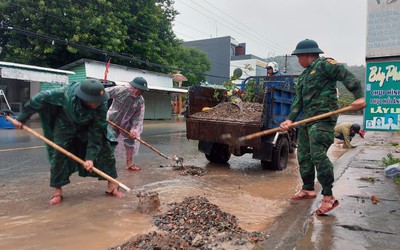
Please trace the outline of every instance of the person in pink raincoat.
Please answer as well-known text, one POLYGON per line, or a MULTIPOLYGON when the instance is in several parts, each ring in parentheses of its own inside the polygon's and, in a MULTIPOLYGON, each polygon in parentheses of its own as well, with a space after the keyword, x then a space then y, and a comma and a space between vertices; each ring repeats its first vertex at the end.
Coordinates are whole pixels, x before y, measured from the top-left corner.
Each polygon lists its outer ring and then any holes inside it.
MULTIPOLYGON (((111 87, 105 89, 113 100, 113 101, 107 113, 107 119, 111 121, 140 138, 140 135, 143 130, 143 124, 145 109, 145 102, 142 95, 145 91, 149 91, 146 80, 142 77, 135 77, 127 86, 123 85, 111 87)), ((133 163, 133 156, 138 153, 140 143, 125 133, 120 131, 119 129, 109 124, 108 127, 108 131, 112 133, 117 139, 120 134, 122 136, 126 154, 126 169, 129 170, 139 171, 142 169, 133 163)))

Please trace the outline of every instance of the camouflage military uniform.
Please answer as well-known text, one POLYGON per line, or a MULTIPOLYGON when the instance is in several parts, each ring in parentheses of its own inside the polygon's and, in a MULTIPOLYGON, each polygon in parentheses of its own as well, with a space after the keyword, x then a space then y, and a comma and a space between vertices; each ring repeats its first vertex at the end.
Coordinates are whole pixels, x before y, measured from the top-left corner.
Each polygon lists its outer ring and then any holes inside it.
MULTIPOLYGON (((78 83, 73 83, 62 88, 40 92, 29 101, 16 119, 24 124, 29 119, 32 114, 38 112, 41 118, 44 136, 58 145, 82 159, 87 160, 92 160, 97 168, 114 178, 117 178, 113 149, 115 138, 109 137, 110 140, 107 139, 107 124, 106 120, 107 106, 107 102, 103 103, 96 109, 87 108, 78 97, 74 94, 74 90, 78 85, 78 83)), ((51 147, 47 146, 48 155, 51 166, 50 187, 59 188, 69 183, 69 176, 79 170, 79 175, 84 177, 88 176, 97 177, 102 180, 105 180, 96 174, 89 172, 81 166, 63 154, 55 150, 51 147)))
MULTIPOLYGON (((299 77, 298 83, 296 87, 296 95, 288 119, 293 121, 302 114, 301 120, 338 109, 337 103, 336 81, 342 81, 346 88, 353 94, 356 99, 364 97, 360 81, 341 64, 330 58, 319 57, 306 68, 299 77)), ((334 141, 334 130, 337 120, 337 115, 300 126, 299 131, 298 159, 300 167, 300 172, 303 183, 303 190, 314 190, 315 168, 318 180, 323 187, 322 192, 323 195, 332 195, 332 185, 334 181, 333 166, 326 154, 329 147, 334 141)))

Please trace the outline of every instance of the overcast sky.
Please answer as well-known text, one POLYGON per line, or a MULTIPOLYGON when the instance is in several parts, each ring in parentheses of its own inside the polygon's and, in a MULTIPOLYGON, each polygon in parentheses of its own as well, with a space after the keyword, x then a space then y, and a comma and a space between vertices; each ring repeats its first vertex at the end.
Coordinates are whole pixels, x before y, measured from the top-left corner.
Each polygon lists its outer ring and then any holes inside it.
POLYGON ((315 40, 324 52, 323 56, 332 57, 340 62, 352 65, 365 65, 367 14, 367 0, 361 0, 235 0, 175 0, 174 8, 179 12, 174 23, 174 31, 178 38, 188 41, 227 36, 231 36, 241 43, 246 43, 246 52, 263 58, 280 55, 291 54, 299 41, 307 38, 315 40))

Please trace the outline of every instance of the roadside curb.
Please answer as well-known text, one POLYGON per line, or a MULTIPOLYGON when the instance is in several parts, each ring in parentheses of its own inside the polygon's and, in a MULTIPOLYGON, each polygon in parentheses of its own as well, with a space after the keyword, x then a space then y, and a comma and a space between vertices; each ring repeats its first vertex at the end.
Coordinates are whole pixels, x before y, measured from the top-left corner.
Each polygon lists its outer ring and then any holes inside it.
MULTIPOLYGON (((392 149, 390 141, 396 133, 368 132, 368 141, 354 149, 348 151, 334 163, 335 181, 333 191, 335 196, 341 204, 326 216, 312 216, 308 229, 296 245, 296 249, 321 249, 328 246, 332 249, 364 249, 368 248, 377 249, 397 249, 400 244, 399 236, 400 230, 400 187, 393 183, 393 179, 385 177, 382 160, 392 149), (381 202, 375 203, 371 199, 374 195, 381 202)), ((316 210, 322 198, 319 194, 311 207, 311 212, 316 210)))

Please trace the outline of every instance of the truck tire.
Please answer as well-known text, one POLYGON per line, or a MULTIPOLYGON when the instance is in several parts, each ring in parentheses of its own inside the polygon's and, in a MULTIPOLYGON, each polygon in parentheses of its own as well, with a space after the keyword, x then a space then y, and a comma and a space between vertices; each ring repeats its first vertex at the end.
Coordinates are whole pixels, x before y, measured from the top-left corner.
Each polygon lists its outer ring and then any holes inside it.
POLYGON ((211 162, 220 164, 224 164, 228 162, 230 158, 231 154, 229 148, 229 146, 225 144, 214 143, 212 146, 212 148, 210 154, 205 154, 205 157, 211 162))
POLYGON ((278 140, 274 149, 273 148, 273 153, 271 162, 261 160, 261 164, 264 169, 268 169, 280 171, 284 170, 287 166, 289 153, 289 145, 288 140, 287 138, 283 136, 278 140))

